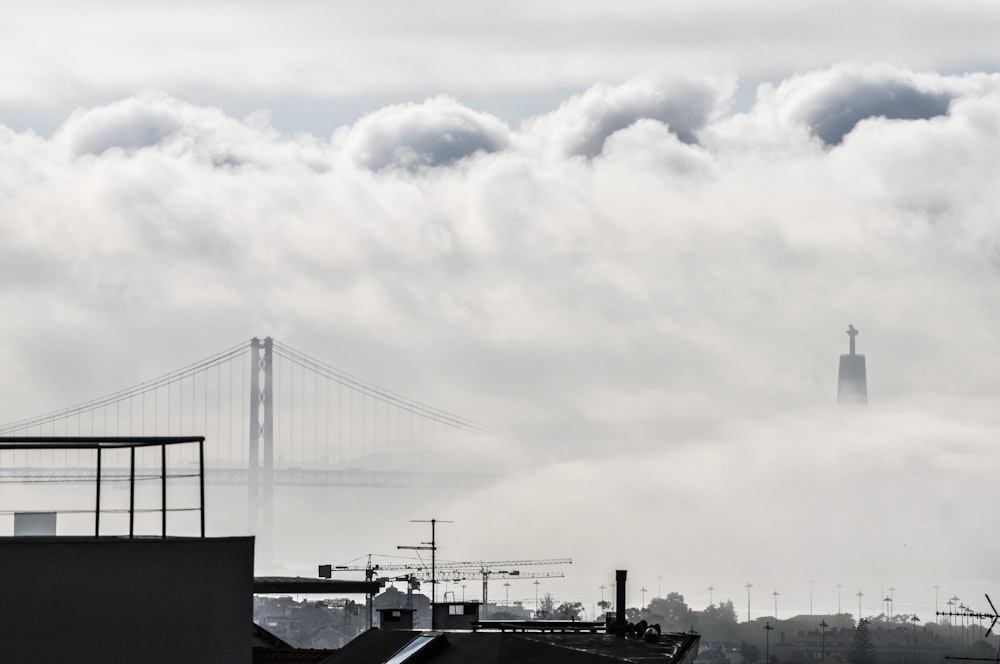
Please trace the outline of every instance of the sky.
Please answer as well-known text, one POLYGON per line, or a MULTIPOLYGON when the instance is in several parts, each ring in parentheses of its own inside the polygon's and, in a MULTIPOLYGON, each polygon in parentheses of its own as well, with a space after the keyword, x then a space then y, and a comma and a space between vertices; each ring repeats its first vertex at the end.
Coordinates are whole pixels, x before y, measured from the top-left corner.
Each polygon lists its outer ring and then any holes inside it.
POLYGON ((630 569, 630 593, 678 590, 695 606, 732 598, 743 620, 748 581, 760 616, 778 591, 781 611, 807 613, 811 587, 817 611, 832 609, 838 583, 848 612, 863 591, 868 615, 893 586, 897 611, 933 619, 934 586, 979 608, 994 582, 1000 536, 991 525, 998 465, 1000 205, 1000 6, 980 0, 794 2, 396 2, 41 2, 0 6, 0 355, 8 377, 0 387, 0 421, 14 421, 133 385, 255 336, 270 335, 368 381, 490 426, 491 435, 455 452, 470 471, 499 468, 503 478, 462 497, 337 494, 342 509, 318 509, 325 497, 287 498, 288 566, 339 561, 421 537, 408 518, 448 518, 449 559, 574 557, 552 594, 591 605, 617 569, 630 569), (837 355, 846 352, 849 323, 868 362, 868 409, 836 408, 837 355), (329 540, 309 524, 314 517, 338 534, 329 540))

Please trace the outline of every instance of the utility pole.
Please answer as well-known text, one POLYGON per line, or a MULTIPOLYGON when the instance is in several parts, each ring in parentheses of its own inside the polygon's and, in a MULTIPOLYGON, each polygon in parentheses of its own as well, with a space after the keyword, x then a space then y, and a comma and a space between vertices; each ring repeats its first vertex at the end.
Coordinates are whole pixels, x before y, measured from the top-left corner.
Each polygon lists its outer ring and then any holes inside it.
POLYGON ((745 586, 747 590, 747 622, 750 622, 751 618, 750 613, 750 589, 754 586, 749 581, 745 586))
POLYGON ((821 630, 821 664, 825 664, 825 632, 829 625, 825 621, 825 619, 823 619, 820 624, 821 630))
POLYGON ((409 546, 399 545, 396 549, 423 550, 430 550, 432 559, 431 572, 431 594, 432 630, 437 628, 434 609, 436 601, 436 523, 454 523, 450 521, 431 519, 429 520, 410 520, 414 523, 430 523, 432 535, 430 542, 423 542, 421 546, 409 546))

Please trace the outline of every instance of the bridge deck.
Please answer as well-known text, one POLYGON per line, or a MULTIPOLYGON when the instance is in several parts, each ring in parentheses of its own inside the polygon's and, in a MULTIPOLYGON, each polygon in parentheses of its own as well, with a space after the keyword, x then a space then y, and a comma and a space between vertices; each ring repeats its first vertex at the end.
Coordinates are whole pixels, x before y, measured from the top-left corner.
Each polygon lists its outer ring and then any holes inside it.
MULTIPOLYGON (((360 469, 293 469, 273 469, 273 485, 278 486, 314 486, 368 488, 471 488, 490 483, 496 479, 495 475, 479 473, 422 472, 416 471, 380 471, 360 469)), ((94 468, 0 468, 0 482, 51 483, 70 483, 95 480, 94 468)), ((213 485, 247 486, 249 473, 246 468, 216 469, 205 470, 206 483, 213 485)), ((129 468, 104 467, 101 472, 104 480, 128 480, 129 468)), ((136 478, 151 479, 160 477, 158 468, 136 468, 136 478)), ((181 481, 197 479, 197 474, 184 474, 168 473, 168 480, 181 481)), ((262 482, 265 476, 262 468, 258 473, 262 482)))

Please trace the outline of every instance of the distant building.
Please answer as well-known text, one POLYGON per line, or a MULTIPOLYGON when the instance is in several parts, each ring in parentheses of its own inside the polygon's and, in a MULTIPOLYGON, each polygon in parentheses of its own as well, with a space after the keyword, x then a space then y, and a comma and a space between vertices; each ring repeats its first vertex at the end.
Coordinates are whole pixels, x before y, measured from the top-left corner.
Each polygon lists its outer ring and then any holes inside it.
MULTIPOLYGON (((784 664, 812 664, 825 660, 829 664, 845 664, 854 638, 854 627, 843 623, 844 614, 834 615, 798 616, 786 621, 775 621, 771 644, 771 654, 784 664), (817 626, 819 619, 832 624, 826 630, 817 626)), ((955 643, 935 631, 932 625, 916 626, 897 623, 888 623, 882 620, 870 623, 869 634, 877 653, 880 664, 945 664, 951 654, 956 652, 955 643)))
POLYGON ((865 355, 856 354, 855 337, 860 333, 850 324, 847 333, 850 339, 849 346, 849 354, 840 355, 838 382, 838 405, 867 405, 867 385, 865 355))

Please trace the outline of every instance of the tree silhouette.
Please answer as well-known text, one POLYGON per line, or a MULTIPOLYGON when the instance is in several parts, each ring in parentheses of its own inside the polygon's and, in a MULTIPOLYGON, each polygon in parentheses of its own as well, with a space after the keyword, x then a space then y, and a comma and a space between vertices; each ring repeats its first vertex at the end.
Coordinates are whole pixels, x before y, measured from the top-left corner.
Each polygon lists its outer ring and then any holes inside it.
POLYGON ((578 620, 583 612, 585 610, 581 602, 564 602, 555 608, 551 617, 560 620, 578 620))
POLYGON ((847 661, 851 664, 877 664, 877 654, 868 629, 868 621, 863 619, 859 622, 854 632, 852 640, 847 653, 847 661))
POLYGON ((555 613, 556 605, 555 600, 551 594, 547 592, 540 601, 535 616, 536 619, 551 619, 555 613))
POLYGON ((712 640, 720 640, 737 641, 741 633, 736 617, 735 609, 731 600, 708 606, 702 612, 695 612, 695 618, 694 623, 701 634, 712 640))
POLYGON ((739 648, 739 652, 744 662, 748 664, 753 664, 760 659, 760 650, 758 646, 744 641, 741 644, 739 648))
POLYGON ((645 610, 649 614, 646 619, 651 623, 656 622, 662 624, 667 631, 685 631, 695 626, 697 619, 695 612, 691 610, 685 602, 682 594, 675 592, 671 592, 664 598, 654 598, 645 610))

